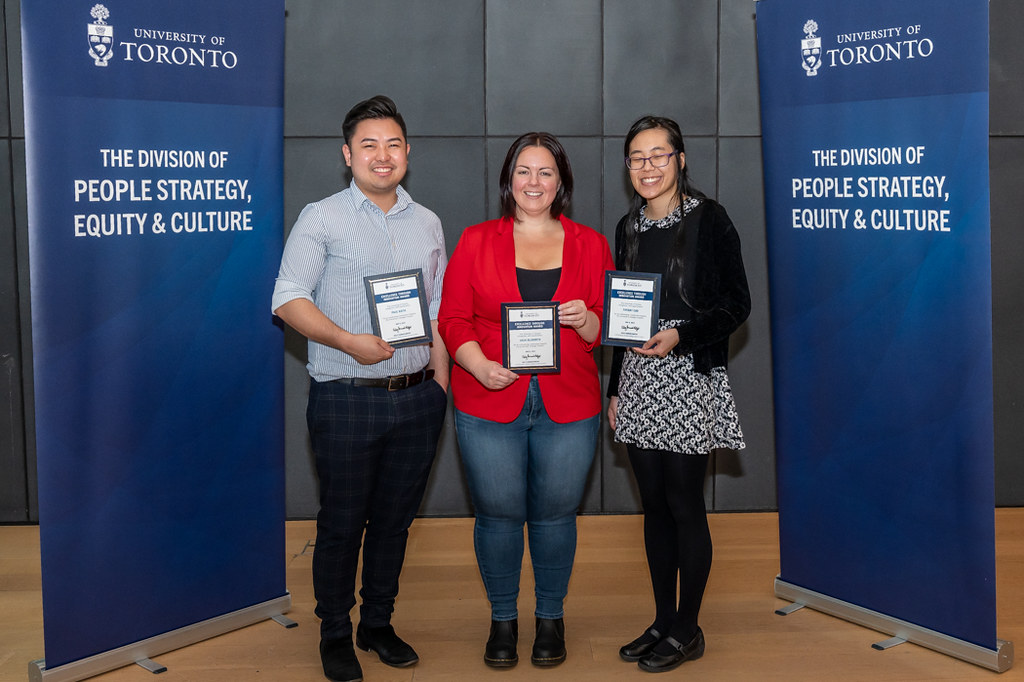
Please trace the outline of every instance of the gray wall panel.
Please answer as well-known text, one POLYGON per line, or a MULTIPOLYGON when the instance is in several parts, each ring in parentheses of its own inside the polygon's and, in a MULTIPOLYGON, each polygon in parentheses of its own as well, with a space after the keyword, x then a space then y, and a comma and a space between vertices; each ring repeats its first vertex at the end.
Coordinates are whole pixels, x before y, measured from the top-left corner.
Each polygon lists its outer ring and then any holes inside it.
POLYGON ((347 110, 356 102, 376 94, 387 94, 397 101, 412 135, 480 135, 483 131, 483 8, 477 0, 434 0, 428 3, 413 3, 397 0, 340 3, 333 0, 289 0, 286 5, 285 135, 340 135, 340 124, 347 110))
MULTIPOLYGON (((517 136, 505 137, 489 136, 486 141, 486 188, 487 202, 485 219, 494 219, 500 217, 500 200, 499 177, 506 155, 517 136)), ((531 128, 522 130, 519 134, 536 130, 531 128)))
POLYGON ((294 223, 302 209, 309 203, 314 202, 341 190, 349 184, 350 176, 343 160, 341 149, 343 142, 340 136, 336 138, 284 138, 284 224, 285 238, 289 234, 294 223))
POLYGON ((1024 51, 1020 47, 1021 36, 1024 32, 1024 8, 1018 0, 991 0, 990 5, 990 126, 992 135, 1024 135, 1024 51))
MULTIPOLYGON (((21 408, 24 421, 22 434, 25 454, 15 451, 9 456, 24 457, 25 464, 28 511, 29 520, 38 521, 38 507, 34 396, 34 379, 32 365, 31 315, 30 294, 26 176, 24 139, 13 138, 11 142, 11 158, 13 163, 14 225, 20 329, 20 355, 17 359, 20 366, 21 390, 21 408)), ((9 454, 0 450, 0 460, 9 454)))
POLYGON ((20 14, 20 0, 5 0, 6 26, 8 96, 9 106, 8 116, 10 124, 11 136, 24 138, 24 109, 22 77, 20 14))
MULTIPOLYGON (((318 492, 314 463, 309 446, 305 417, 309 378, 306 368, 306 339, 290 328, 282 324, 285 342, 284 370, 285 402, 285 434, 286 512, 290 518, 307 518, 315 516, 318 508, 318 492)), ((284 145, 284 235, 286 239, 298 215, 305 205, 337 192, 349 182, 342 159, 340 138, 330 139, 286 139, 284 145)))
POLYGON ((29 520, 26 461, 25 457, 21 367, 20 309, 18 292, 16 235, 15 230, 11 146, 7 139, 0 143, 0 219, 0 389, 2 393, 0 400, 0 442, 8 444, 12 455, 0 457, 0 522, 25 522, 29 520))
MULTIPOLYGON (((8 47, 7 34, 11 29, 7 29, 9 19, 5 19, 2 23, 3 31, 0 35, 0 134, 10 137, 10 90, 8 76, 8 47)), ((10 180, 8 176, 4 188, 10 188, 10 180)), ((21 52, 12 52, 11 54, 17 55, 21 52)))
POLYGON ((466 481, 459 456, 456 431, 454 423, 454 408, 449 395, 449 405, 445 420, 445 426, 438 444, 437 452, 420 513, 429 516, 462 516, 472 514, 472 506, 466 481))
POLYGON ((751 313, 747 321, 731 339, 729 372, 747 447, 739 452, 720 452, 715 457, 715 508, 732 510, 775 509, 774 426, 772 404, 772 373, 765 228, 760 138, 723 138, 719 150, 719 200, 728 212, 740 236, 744 261, 751 297, 751 313))
POLYGON ((685 150, 685 161, 691 181, 697 189, 712 198, 718 198, 718 142, 716 138, 710 137, 698 137, 688 136, 685 126, 683 131, 685 150))
POLYGON ((601 131, 601 41, 595 38, 601 35, 601 4, 599 0, 566 0, 559 2, 544 0, 491 0, 486 3, 487 134, 515 137, 530 130, 545 130, 560 135, 599 135, 601 131))
POLYGON ((720 58, 718 129, 721 135, 760 135, 760 128, 756 44, 755 3, 750 0, 722 0, 719 49, 720 58))
MULTIPOLYGON (((625 446, 614 442, 613 435, 606 419, 605 409, 602 414, 602 428, 599 436, 604 512, 638 512, 641 507, 639 495, 630 467, 625 446)), ((604 218, 601 232, 607 237, 614 256, 615 242, 615 226, 626 209, 631 190, 627 172, 623 162, 622 146, 623 138, 604 138, 603 177, 603 208, 604 218)), ((598 365, 603 389, 607 388, 612 352, 612 348, 601 348, 598 365)))
POLYGON ((306 367, 306 338, 282 324, 285 340, 284 377, 285 412, 284 417, 285 441, 286 513, 289 518, 313 518, 318 509, 318 486, 315 471, 315 463, 310 446, 305 417, 308 393, 309 377, 306 367))
POLYGON ((996 503, 1002 505, 1024 505, 1024 458, 1020 457, 1021 445, 1024 440, 1024 323, 1024 286, 1022 282, 1021 256, 1024 252, 1024 232, 1021 228, 1021 216, 1024 211, 1020 188, 1024 185, 1024 138, 992 138, 990 147, 991 193, 993 316, 993 351, 996 503))
POLYGON ((604 14, 604 61, 605 65, 604 102, 604 131, 606 135, 624 135, 630 124, 641 115, 652 113, 675 118, 688 135, 708 135, 717 132, 718 2, 711 0, 646 0, 640 5, 631 0, 606 0, 604 14))
POLYGON ((614 255, 614 232, 618 221, 627 210, 631 189, 628 172, 624 164, 623 143, 627 130, 625 127, 617 137, 604 137, 603 178, 603 220, 602 231, 608 239, 614 255))
POLYGON ((410 140, 410 168, 404 185, 414 199, 436 213, 442 221, 448 253, 452 252, 464 228, 485 220, 485 191, 484 138, 418 138, 414 136, 410 140))
MULTIPOLYGON (((413 138, 410 142, 412 149, 408 179, 405 185, 415 199, 437 213, 443 224, 448 254, 453 251, 464 228, 485 220, 486 180, 484 138, 413 138)), ((472 508, 459 458, 454 421, 454 411, 450 397, 445 427, 438 445, 437 454, 421 510, 424 515, 468 515, 472 508)))

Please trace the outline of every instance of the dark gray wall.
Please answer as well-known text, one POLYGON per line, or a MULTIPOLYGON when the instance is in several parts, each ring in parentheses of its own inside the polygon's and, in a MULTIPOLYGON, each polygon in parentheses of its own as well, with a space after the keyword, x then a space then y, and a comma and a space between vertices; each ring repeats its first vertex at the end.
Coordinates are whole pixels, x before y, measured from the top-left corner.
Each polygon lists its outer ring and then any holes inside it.
MULTIPOLYGON (((622 136, 636 116, 653 112, 677 118, 687 136, 687 160, 696 183, 726 206, 741 234, 754 306, 749 322, 733 337, 731 375, 749 447, 715 456, 706 498, 714 510, 758 510, 775 508, 773 417, 753 1, 749 0, 545 0, 435 0, 431 2, 288 0, 286 21, 285 126, 285 223, 287 232, 303 205, 334 192, 348 180, 340 155, 340 121, 353 102, 380 92, 395 98, 408 122, 412 152, 406 188, 442 218, 450 252, 464 227, 496 215, 497 173, 510 140, 527 130, 547 130, 559 136, 568 148, 577 182, 571 217, 609 235, 625 206, 629 188, 621 161, 622 136)), ((1024 325, 1020 315, 1024 276, 1014 263, 1024 244, 1018 218, 1024 211, 1024 113, 1023 57, 1017 39, 1024 27, 1024 6, 1012 0, 991 1, 991 142, 997 504, 1024 505, 1024 464, 1015 451, 1024 434, 1020 411, 1024 388, 1024 325)), ((24 130, 21 99, 19 3, 5 0, 0 115, 0 343, 5 380, 0 425, 0 521, 22 522, 36 519, 24 175, 24 130)), ((316 488, 304 425, 306 380, 304 339, 287 331, 285 353, 288 515, 303 518, 316 513, 316 488)), ((633 512, 639 507, 623 451, 612 444, 605 428, 584 502, 586 512, 633 512)), ((470 513, 450 416, 422 511, 432 516, 470 513)), ((606 372, 610 353, 601 352, 598 360, 606 372)))

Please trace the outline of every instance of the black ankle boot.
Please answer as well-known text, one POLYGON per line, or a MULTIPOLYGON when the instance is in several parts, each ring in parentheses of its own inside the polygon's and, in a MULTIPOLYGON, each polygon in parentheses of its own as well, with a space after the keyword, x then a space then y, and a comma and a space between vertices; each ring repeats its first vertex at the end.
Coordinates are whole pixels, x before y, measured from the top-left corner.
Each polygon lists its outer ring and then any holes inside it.
POLYGON ((485 650, 484 661, 489 667, 504 668, 516 666, 518 660, 517 648, 518 636, 518 620, 502 621, 492 620, 489 638, 485 650))
POLYGON ((536 634, 531 659, 532 663, 537 666, 557 666, 565 660, 566 654, 564 635, 564 623, 562 618, 554 619, 536 618, 536 634))
POLYGON ((361 668, 354 651, 351 634, 349 636, 337 639, 321 640, 320 647, 320 652, 324 674, 326 678, 335 682, 361 682, 363 678, 361 668))

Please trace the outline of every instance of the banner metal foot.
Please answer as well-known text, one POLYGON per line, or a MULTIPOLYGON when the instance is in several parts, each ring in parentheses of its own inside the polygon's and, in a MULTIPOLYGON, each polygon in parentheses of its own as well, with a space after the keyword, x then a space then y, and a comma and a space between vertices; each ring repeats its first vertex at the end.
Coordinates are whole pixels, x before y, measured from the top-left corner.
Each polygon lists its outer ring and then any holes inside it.
POLYGON ((159 674, 167 671, 166 667, 148 658, 143 658, 135 661, 136 664, 154 674, 159 674))
POLYGON ((789 605, 775 610, 775 614, 782 616, 785 616, 804 608, 805 604, 795 602, 789 605))
POLYGON ((872 644, 871 647, 877 650, 885 650, 907 642, 905 638, 896 636, 886 640, 872 644))
POLYGON ((298 623, 286 617, 282 614, 276 614, 271 616, 272 620, 273 620, 284 627, 290 629, 298 626, 298 623))

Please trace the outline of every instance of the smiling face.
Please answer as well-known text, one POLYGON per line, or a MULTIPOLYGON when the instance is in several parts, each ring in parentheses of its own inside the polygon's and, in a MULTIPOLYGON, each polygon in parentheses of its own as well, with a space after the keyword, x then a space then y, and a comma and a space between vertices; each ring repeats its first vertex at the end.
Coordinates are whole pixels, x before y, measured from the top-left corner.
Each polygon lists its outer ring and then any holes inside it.
MULTIPOLYGON (((642 168, 628 171, 635 191, 647 201, 648 206, 660 213, 659 208, 670 206, 675 200, 679 175, 685 164, 685 155, 681 153, 670 158, 668 164, 660 168, 653 167, 650 161, 645 162, 642 168)), ((662 128, 651 128, 640 132, 631 141, 629 147, 629 157, 650 157, 663 154, 669 154, 676 151, 670 143, 668 133, 662 128)))
POLYGON ((354 181, 362 192, 384 210, 389 209, 396 199, 396 189, 407 171, 409 146, 406 141, 400 126, 393 118, 366 119, 358 123, 351 137, 351 147, 347 144, 343 146, 344 161, 351 169, 354 181))
POLYGON ((512 194, 517 210, 517 217, 537 217, 548 215, 560 187, 560 178, 555 158, 549 150, 542 146, 529 146, 523 148, 518 157, 512 170, 512 180, 511 184, 512 194))

